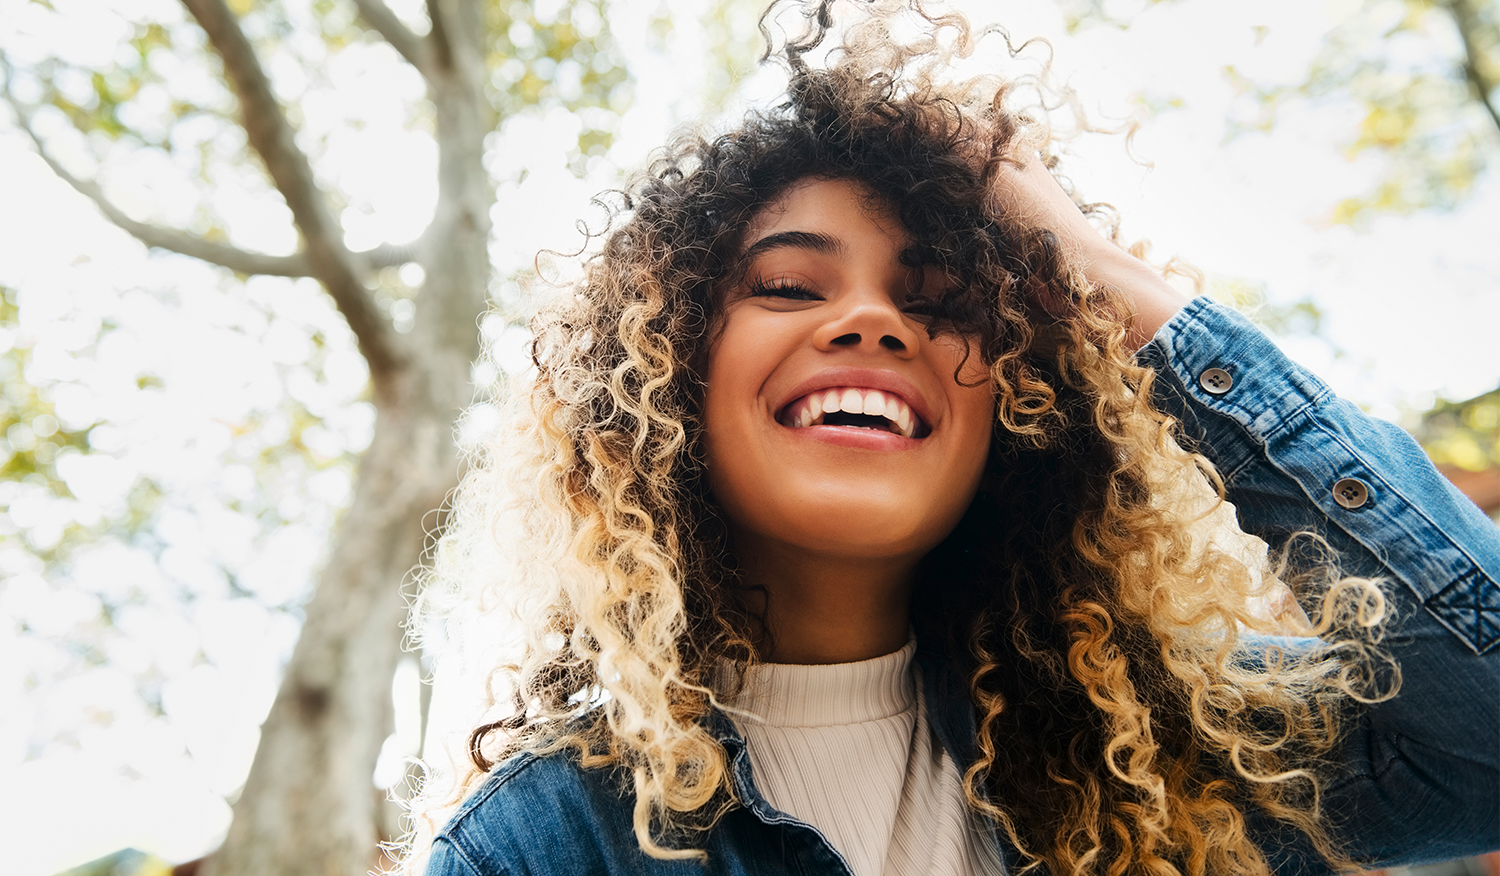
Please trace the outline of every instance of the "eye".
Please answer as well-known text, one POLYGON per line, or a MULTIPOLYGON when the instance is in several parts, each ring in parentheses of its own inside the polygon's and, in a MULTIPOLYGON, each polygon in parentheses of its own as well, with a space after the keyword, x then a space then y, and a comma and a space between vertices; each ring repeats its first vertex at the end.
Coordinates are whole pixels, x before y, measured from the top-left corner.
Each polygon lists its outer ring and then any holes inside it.
POLYGON ((929 319, 940 315, 943 311, 943 304, 938 296, 916 293, 911 293, 902 303, 901 307, 903 311, 919 319, 929 319))
POLYGON ((820 301, 822 296, 799 281, 792 278, 782 277, 769 279, 758 277, 750 282, 748 291, 751 297, 776 298, 799 301, 820 301))

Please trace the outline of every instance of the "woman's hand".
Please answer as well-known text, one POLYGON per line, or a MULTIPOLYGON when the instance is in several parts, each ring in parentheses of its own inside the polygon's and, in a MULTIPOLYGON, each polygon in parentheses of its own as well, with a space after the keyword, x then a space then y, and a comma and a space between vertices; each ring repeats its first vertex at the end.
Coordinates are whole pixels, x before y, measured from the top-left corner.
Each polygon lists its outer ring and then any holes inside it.
POLYGON ((1187 303, 1187 298, 1171 286, 1152 268, 1102 236, 1072 201, 1039 158, 1031 157, 1023 166, 1003 162, 996 177, 994 194, 1000 212, 1016 216, 1026 225, 1049 230, 1057 235, 1069 262, 1079 266, 1092 283, 1118 288, 1133 305, 1134 316, 1127 339, 1135 350, 1149 342, 1159 328, 1187 303))

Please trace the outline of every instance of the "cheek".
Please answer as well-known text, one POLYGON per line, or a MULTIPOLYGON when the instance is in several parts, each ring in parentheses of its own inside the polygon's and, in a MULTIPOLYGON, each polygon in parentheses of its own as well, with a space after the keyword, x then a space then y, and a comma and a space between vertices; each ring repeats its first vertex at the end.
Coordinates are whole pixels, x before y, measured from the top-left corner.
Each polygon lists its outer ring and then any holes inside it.
POLYGON ((976 387, 989 382, 989 368, 984 362, 980 349, 980 340, 976 337, 966 336, 947 331, 923 340, 926 353, 943 378, 966 387, 976 387))
POLYGON ((735 483, 744 479, 743 463, 744 454, 735 451, 749 433, 756 410, 756 389, 760 379, 752 370, 756 360, 753 338, 744 337, 732 324, 722 330, 707 354, 703 372, 705 381, 702 406, 703 442, 709 484, 716 494, 735 492, 735 483))
POLYGON ((991 447, 995 417, 995 408, 992 392, 986 383, 966 400, 966 433, 964 441, 964 479, 977 491, 983 477, 991 447))
POLYGON ((941 351, 940 362, 941 376, 946 382, 950 399, 966 424, 982 424, 982 441, 987 447, 995 414, 994 388, 991 373, 977 349, 977 342, 950 336, 940 336, 931 342, 941 351))
POLYGON ((990 371, 976 351, 965 357, 966 348, 956 347, 949 364, 947 375, 952 382, 950 389, 957 421, 961 423, 962 467, 973 483, 977 485, 987 462, 994 428, 996 407, 990 371))

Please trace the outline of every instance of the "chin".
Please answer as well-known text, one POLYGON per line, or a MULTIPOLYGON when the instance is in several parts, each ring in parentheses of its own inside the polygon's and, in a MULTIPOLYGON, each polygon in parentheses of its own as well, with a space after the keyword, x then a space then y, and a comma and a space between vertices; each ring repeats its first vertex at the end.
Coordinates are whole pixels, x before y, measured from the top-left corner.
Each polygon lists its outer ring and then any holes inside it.
POLYGON ((925 555, 951 533, 965 513, 977 485, 962 484, 949 492, 935 492, 930 479, 894 479, 887 477, 850 477, 847 471, 831 476, 824 471, 809 475, 787 466, 777 490, 767 495, 767 491, 720 489, 718 496, 723 512, 744 538, 772 551, 777 544, 806 555, 851 560, 911 560, 925 555))
POLYGON ((916 515, 882 510, 872 513, 868 507, 858 509, 834 506, 804 511, 786 522, 792 524, 781 538, 810 551, 867 559, 918 557, 924 555, 943 540, 962 516, 962 508, 948 519, 948 515, 928 516, 923 526, 915 525, 924 522, 916 515))

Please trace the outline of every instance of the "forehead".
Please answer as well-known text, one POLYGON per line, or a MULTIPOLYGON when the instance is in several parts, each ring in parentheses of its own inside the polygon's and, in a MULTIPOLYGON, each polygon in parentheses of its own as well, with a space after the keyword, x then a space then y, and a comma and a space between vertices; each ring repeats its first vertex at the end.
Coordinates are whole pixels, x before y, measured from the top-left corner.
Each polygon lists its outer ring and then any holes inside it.
POLYGON ((909 236, 897 217, 893 204, 862 183, 844 179, 809 178, 798 182, 755 213, 746 232, 742 251, 749 254, 763 239, 786 232, 813 232, 840 242, 854 234, 885 237, 899 249, 909 243, 909 236))

